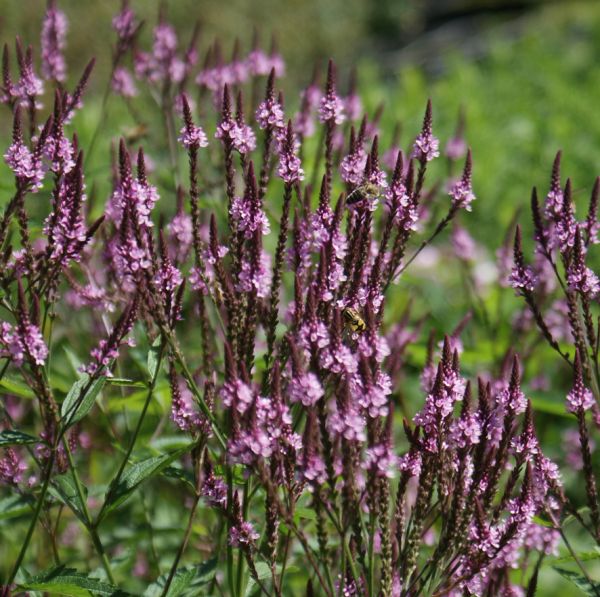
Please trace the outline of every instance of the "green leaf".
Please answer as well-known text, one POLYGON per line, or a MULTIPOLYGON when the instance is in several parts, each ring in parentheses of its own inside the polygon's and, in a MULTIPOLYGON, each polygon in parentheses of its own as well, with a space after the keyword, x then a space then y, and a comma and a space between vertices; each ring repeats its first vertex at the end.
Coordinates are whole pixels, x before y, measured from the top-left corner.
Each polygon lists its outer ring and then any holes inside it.
POLYGON ((551 561, 552 564, 574 562, 575 558, 581 562, 593 560, 600 559, 600 549, 597 548, 593 551, 579 552, 574 556, 570 555, 556 558, 551 561))
POLYGON ((140 388, 146 388, 147 384, 142 381, 135 381, 130 379, 120 378, 116 378, 107 378, 106 382, 110 385, 125 387, 140 388))
MULTIPOLYGON (((185 594, 192 595, 199 595, 197 588, 211 581, 215 574, 217 559, 215 558, 198 565, 183 567, 176 570, 165 597, 177 597, 185 594)), ((163 593, 169 574, 167 573, 160 576, 155 582, 148 586, 142 597, 160 597, 163 593)))
POLYGON ((22 432, 14 430, 5 430, 0 433, 0 447, 15 445, 35 444, 42 443, 40 439, 22 432))
POLYGON ((113 510, 126 500, 142 483, 162 472, 168 465, 189 449, 195 444, 193 442, 184 448, 171 453, 149 458, 133 465, 123 474, 117 486, 111 484, 106 496, 106 504, 102 511, 104 515, 113 510))
POLYGON ((35 397, 34 392, 27 385, 20 381, 5 375, 0 381, 0 386, 10 394, 20 397, 27 398, 31 398, 35 397))
MULTIPOLYGON (((78 493, 75 481, 70 471, 64 474, 55 476, 52 481, 52 485, 49 492, 56 497, 71 509, 76 516, 83 522, 87 524, 87 520, 84 514, 85 510, 78 493)), ((84 485, 83 489, 84 495, 87 496, 87 489, 84 485)))
POLYGON ((531 400, 532 405, 535 411, 570 419, 574 421, 574 416, 566 411, 564 402, 558 402, 544 398, 532 397, 531 400))
POLYGON ((580 573, 554 566, 553 569, 574 584, 586 594, 591 596, 596 597, 600 594, 600 583, 594 582, 595 581, 590 582, 583 576, 580 573))
MULTIPOLYGON (((258 562, 255 564, 257 575, 259 580, 270 579, 272 575, 271 569, 269 565, 265 562, 258 562)), ((246 588, 245 597, 250 597, 253 591, 257 589, 256 583, 252 577, 251 577, 246 588)), ((276 573, 280 571, 281 567, 279 564, 277 567, 276 573)))
POLYGON ((71 597, 89 597, 90 593, 93 595, 103 595, 115 597, 123 597, 129 594, 120 590, 116 587, 110 584, 78 572, 74 569, 60 566, 32 577, 24 584, 20 586, 20 589, 27 590, 37 590, 47 592, 53 595, 65 595, 71 597))
POLYGON ((22 496, 14 495, 0 500, 0 521, 15 518, 27 513, 31 514, 31 509, 35 501, 33 497, 28 495, 22 496))
POLYGON ((64 421, 68 421, 68 425, 70 426, 82 419, 92 408, 98 395, 106 382, 106 377, 99 377, 90 383, 90 375, 84 374, 80 379, 73 384, 61 406, 61 415, 64 421), (86 393, 82 398, 82 392, 87 389, 86 393))
POLYGON ((148 353, 147 358, 147 367, 149 374, 150 380, 155 378, 160 361, 161 348, 162 344, 162 337, 158 336, 154 341, 148 353))
POLYGON ((189 471, 182 468, 178 468, 169 466, 165 468, 162 472, 163 476, 181 481, 185 483, 193 490, 195 489, 195 482, 193 474, 189 471))
POLYGON ((66 346, 62 347, 70 366, 75 374, 79 375, 80 369, 82 365, 82 362, 72 350, 66 346))

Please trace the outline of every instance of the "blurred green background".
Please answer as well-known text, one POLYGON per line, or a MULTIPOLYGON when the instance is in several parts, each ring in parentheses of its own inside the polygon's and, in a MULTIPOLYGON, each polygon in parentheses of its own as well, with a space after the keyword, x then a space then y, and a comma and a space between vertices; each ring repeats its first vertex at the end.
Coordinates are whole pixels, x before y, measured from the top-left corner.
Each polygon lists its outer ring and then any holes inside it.
MULTIPOLYGON (((297 105, 297 88, 310 80, 315 62, 323 71, 327 57, 333 57, 338 65, 342 90, 352 67, 358 67, 361 95, 371 116, 379 104, 384 104, 384 143, 389 142, 394 122, 403 124, 402 146, 408 146, 418 129, 427 96, 433 98, 435 130, 444 143, 453 132, 460 107, 464 109, 467 123, 466 138, 473 150, 475 191, 480 199, 470 217, 478 220, 473 235, 492 248, 497 246, 516 206, 527 204, 532 184, 546 190, 552 159, 558 149, 564 149, 564 173, 574 179, 575 197, 585 203, 598 169, 595 149, 600 146, 600 115, 596 107, 600 98, 600 2, 512 2, 496 0, 377 0, 306 0, 217 1, 173 0, 165 5, 168 17, 176 26, 184 46, 197 20, 201 24, 200 61, 212 41, 219 38, 227 57, 237 36, 247 50, 256 27, 265 47, 273 34, 287 65, 288 76, 284 83, 288 104, 297 105)), ((91 84, 92 89, 103 89, 110 64, 111 19, 121 4, 115 0, 103 2, 63 0, 58 4, 67 12, 70 22, 67 51, 70 76, 74 80, 92 55, 98 60, 91 84)), ((0 40, 10 42, 18 32, 26 42, 37 44, 44 1, 20 2, 4 0, 0 17, 0 40)), ((161 2, 155 1, 133 2, 136 12, 146 21, 141 43, 148 46, 161 2)))
MULTIPOLYGON (((358 69, 360 94, 370 116, 382 103, 385 107, 381 125, 385 150, 397 122, 402 126, 401 146, 408 147, 420 127, 426 100, 431 96, 434 112, 434 131, 444 144, 453 134, 461 108, 466 116, 466 138, 473 151, 475 201, 472 214, 461 214, 461 221, 480 245, 480 262, 490 264, 515 211, 521 207, 520 223, 530 230, 528 206, 531 187, 536 184, 544 197, 548 185, 553 157, 558 149, 563 149, 563 174, 572 177, 580 219, 585 212, 593 183, 600 170, 600 2, 515 2, 463 0, 354 0, 220 1, 172 0, 167 7, 168 16, 186 45, 196 20, 201 23, 200 57, 217 37, 228 55, 237 36, 247 50, 256 27, 266 47, 274 34, 289 71, 284 84, 288 106, 296 107, 298 89, 310 80, 315 62, 324 68, 327 57, 335 58, 343 91, 352 66, 358 69)), ((115 1, 58 0, 70 21, 67 54, 71 85, 92 55, 98 60, 86 100, 88 107, 80 116, 84 134, 95 126, 110 66, 111 20, 121 4, 115 1)), ((402 282, 400 298, 388 307, 392 314, 404 306, 408 289, 423 300, 420 308, 440 332, 450 332, 470 306, 465 299, 464 280, 454 258, 451 265, 402 282)), ((551 353, 547 360, 529 363, 528 380, 552 363, 553 390, 536 395, 536 420, 551 457, 561 455, 561 432, 574 422, 565 417, 563 402, 567 382, 551 353)), ((0 40, 11 43, 16 34, 37 46, 44 1, 3 0, 0 13, 0 40)), ((467 339, 464 363, 469 376, 494 359, 496 342, 505 347, 508 336, 494 339, 481 325, 475 336, 467 339)), ((99 203, 104 201, 109 191, 108 151, 97 151, 91 170, 99 203)), ((142 45, 148 47, 160 2, 139 0, 131 5, 146 22, 142 35, 142 45)), ((121 112, 122 118, 108 119, 101 135, 100 146, 121 133, 129 115, 117 101, 110 109, 121 112)), ((550 571, 542 576, 540 595, 577 594, 550 571)), ((520 303, 507 289, 503 298, 506 320, 520 303)), ((13 182, 0 176, 3 203, 13 182)), ((446 163, 441 159, 433 167, 433 176, 446 174, 446 163)), ((10 119, 6 115, 0 121, 8 146, 10 119)), ((423 354, 412 353, 413 362, 422 362, 423 354)), ((487 302, 492 308, 499 299, 494 294, 487 302)), ((598 265, 597 251, 591 250, 591 260, 598 265)))

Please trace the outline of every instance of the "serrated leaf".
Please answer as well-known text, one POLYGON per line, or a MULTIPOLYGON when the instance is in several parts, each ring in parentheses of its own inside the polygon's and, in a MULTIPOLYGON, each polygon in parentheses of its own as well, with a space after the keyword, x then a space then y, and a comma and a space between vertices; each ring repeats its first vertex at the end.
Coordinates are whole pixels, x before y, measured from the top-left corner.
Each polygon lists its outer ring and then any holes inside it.
POLYGON ((28 495, 24 496, 14 495, 0 500, 0 521, 14 518, 27 513, 31 513, 31 508, 35 501, 33 497, 28 495))
POLYGON ((52 595, 65 595, 71 597, 89 597, 90 593, 93 595, 105 595, 115 597, 125 597, 127 593, 108 583, 88 576, 73 569, 60 566, 32 577, 24 584, 19 587, 24 590, 36 590, 48 592, 52 595))
POLYGON ((181 481, 187 484, 193 491, 195 488, 194 477, 192 473, 182 468, 178 468, 169 466, 162 471, 163 476, 181 481))
POLYGON ((61 406, 61 415, 63 419, 70 426, 82 419, 92 408, 98 395, 106 383, 106 377, 99 377, 90 383, 90 375, 84 374, 80 379, 73 384, 61 406), (85 395, 81 395, 85 390, 85 395))
POLYGON ((103 514, 105 515, 120 505, 144 482, 160 473, 172 462, 194 445, 193 443, 181 449, 171 453, 149 458, 133 465, 122 476, 117 486, 111 485, 107 493, 106 500, 106 504, 103 510, 103 514))
MULTIPOLYGON (((215 573, 217 560, 214 558, 198 565, 183 567, 176 570, 168 590, 164 597, 177 597, 186 594, 189 589, 191 595, 198 595, 197 588, 211 581, 215 573)), ((160 576, 155 582, 148 586, 142 597, 161 597, 163 593, 169 574, 167 573, 160 576)))
POLYGON ((147 367, 150 379, 154 379, 156 375, 160 360, 161 349, 162 341, 162 337, 158 336, 154 341, 148 353, 147 358, 147 367))
POLYGON ((41 443, 40 439, 25 433, 15 430, 5 430, 0 433, 0 447, 15 445, 21 445, 41 443))
MULTIPOLYGON (((272 577, 271 567, 265 562, 257 562, 255 566, 257 574, 259 580, 267 579, 272 577)), ((250 578, 245 593, 245 597, 250 597, 253 591, 257 588, 256 583, 253 578, 250 578)), ((276 571, 276 573, 280 572, 282 566, 278 565, 276 571)))
POLYGON ((586 594, 594 597, 598 597, 600 594, 600 583, 594 581, 590 582, 582 575, 580 573, 554 566, 552 568, 565 578, 570 581, 586 594))
MULTIPOLYGON (((71 471, 67 473, 55 476, 52 481, 52 485, 49 492, 56 497, 71 509, 76 516, 85 523, 88 523, 84 513, 84 506, 82 503, 77 490, 75 481, 72 476, 71 471)), ((84 495, 87 496, 87 489, 84 485, 83 489, 84 495)))

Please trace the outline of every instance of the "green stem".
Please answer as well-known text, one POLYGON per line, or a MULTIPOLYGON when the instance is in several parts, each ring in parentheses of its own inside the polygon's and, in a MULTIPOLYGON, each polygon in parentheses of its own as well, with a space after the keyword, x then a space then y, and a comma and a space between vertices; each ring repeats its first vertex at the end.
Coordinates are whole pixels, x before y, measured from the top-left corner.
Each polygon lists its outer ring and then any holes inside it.
POLYGON ((369 588, 369 593, 370 597, 375 597, 375 591, 374 587, 375 583, 375 568, 374 545, 375 519, 371 511, 370 515, 370 519, 369 548, 368 556, 369 564, 368 576, 369 588))
POLYGON ((163 327, 161 330, 173 354, 181 369, 182 374, 185 379, 190 390, 194 395, 199 407, 211 424, 211 428, 216 438, 224 450, 228 447, 225 437, 218 424, 213 413, 206 403, 196 384, 194 379, 187 365, 179 347, 171 331, 163 327))
POLYGON ((112 492, 117 488, 135 445, 153 395, 160 370, 164 353, 165 344, 163 340, 161 344, 156 369, 150 382, 148 388, 148 392, 142 410, 132 437, 129 443, 127 450, 116 475, 111 482, 109 490, 105 500, 96 519, 95 526, 100 522, 103 516, 111 497, 112 492))
POLYGON ((36 525, 39 518, 48 488, 53 467, 56 455, 56 447, 54 447, 51 452, 44 474, 44 480, 43 484, 28 531, 16 561, 10 574, 6 582, 5 589, 3 593, 3 597, 9 597, 10 588, 18 572, 26 553, 36 525))
POLYGON ((67 456, 70 471, 74 480, 77 493, 83 510, 83 514, 86 520, 86 527, 90 535, 108 578, 112 584, 116 584, 115 579, 109 561, 97 531, 92 522, 83 488, 74 464, 73 458, 67 441, 63 435, 62 441, 65 452, 67 456))
POLYGON ((197 493, 194 500, 183 539, 180 545, 177 553, 170 570, 169 575, 165 584, 161 597, 165 597, 167 595, 178 565, 187 545, 190 536, 197 507, 201 496, 197 493))

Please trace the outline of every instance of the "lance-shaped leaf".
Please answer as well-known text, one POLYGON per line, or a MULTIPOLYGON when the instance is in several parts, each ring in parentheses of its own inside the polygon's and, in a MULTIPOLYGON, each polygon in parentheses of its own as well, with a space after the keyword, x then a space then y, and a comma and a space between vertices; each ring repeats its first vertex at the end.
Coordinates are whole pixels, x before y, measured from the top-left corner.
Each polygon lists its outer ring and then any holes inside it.
POLYGON ((23 590, 29 590, 42 591, 52 595, 65 595, 71 597, 89 597, 90 594, 95 595, 118 597, 125 597, 129 594, 108 583, 88 576, 73 569, 63 566, 59 566, 50 570, 29 578, 26 583, 19 587, 23 590))
POLYGON ((161 575, 155 582, 148 586, 142 597, 178 597, 182 595, 197 595, 202 593, 198 592, 198 588, 211 581, 215 574, 217 560, 214 558, 204 563, 192 566, 183 567, 176 570, 168 590, 165 594, 164 590, 169 574, 169 573, 161 575))
POLYGON ((41 443, 41 440, 38 438, 22 432, 15 430, 5 430, 0 433, 0 447, 3 447, 15 445, 21 445, 41 443))
POLYGON ((149 458, 132 465, 121 477, 117 485, 111 484, 107 493, 104 506, 101 510, 102 514, 101 518, 116 508, 131 496, 141 484, 162 472, 172 462, 180 456, 191 449, 196 443, 192 442, 185 447, 168 454, 149 458))
POLYGON ((83 418, 92 408, 98 395, 107 381, 105 377, 99 377, 91 382, 89 374, 84 374, 80 379, 73 384, 61 406, 61 415, 65 424, 71 426, 83 418))
POLYGON ((0 500, 0 521, 14 518, 26 514, 30 515, 35 503, 33 496, 27 495, 22 496, 14 495, 0 500))

